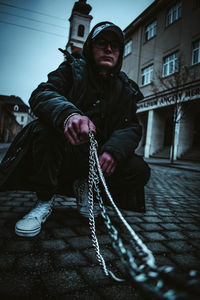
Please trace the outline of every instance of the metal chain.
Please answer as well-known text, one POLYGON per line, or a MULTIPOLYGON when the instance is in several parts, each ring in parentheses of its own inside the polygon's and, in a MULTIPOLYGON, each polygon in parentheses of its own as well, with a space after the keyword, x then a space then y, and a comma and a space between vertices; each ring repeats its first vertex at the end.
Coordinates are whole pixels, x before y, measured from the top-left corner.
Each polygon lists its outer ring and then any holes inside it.
MULTIPOLYGON (((171 267, 162 267, 158 268, 155 263, 155 259, 152 253, 137 235, 124 218, 114 202, 106 184, 105 180, 100 167, 97 152, 98 145, 91 130, 89 133, 90 142, 89 163, 88 190, 89 208, 90 215, 89 220, 89 224, 91 232, 93 246, 95 249, 97 260, 104 272, 106 276, 109 276, 117 281, 124 281, 124 279, 119 278, 113 274, 110 270, 108 270, 104 259, 100 252, 100 248, 96 234, 95 221, 93 212, 94 198, 94 193, 99 206, 101 210, 101 215, 108 230, 108 233, 112 240, 112 245, 122 262, 129 272, 130 276, 134 279, 135 284, 148 294, 152 294, 155 299, 163 299, 174 300, 182 297, 183 300, 183 293, 175 291, 175 289, 169 287, 165 282, 170 282, 175 285, 174 279, 172 275, 175 270, 171 267), (122 224, 126 231, 131 237, 131 245, 140 260, 140 264, 138 265, 131 251, 127 249, 119 235, 120 235, 118 231, 112 223, 103 202, 101 195, 101 191, 99 187, 100 181, 115 213, 122 224)), ((197 272, 192 269, 189 273, 187 283, 189 287, 197 280, 199 280, 197 272)))

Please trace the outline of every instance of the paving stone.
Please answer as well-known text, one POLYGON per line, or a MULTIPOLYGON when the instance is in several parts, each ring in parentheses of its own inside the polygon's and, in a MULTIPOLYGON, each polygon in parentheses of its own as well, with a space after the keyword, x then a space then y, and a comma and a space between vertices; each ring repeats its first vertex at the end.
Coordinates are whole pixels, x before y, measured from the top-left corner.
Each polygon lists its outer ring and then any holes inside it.
POLYGON ((73 218, 62 219, 62 224, 66 226, 73 227, 77 225, 79 225, 83 223, 81 222, 85 223, 87 222, 88 224, 88 220, 85 220, 85 218, 82 220, 80 220, 80 219, 76 217, 77 218, 71 219, 73 218))
POLYGON ((146 244, 147 246, 153 253, 154 254, 165 252, 169 251, 169 250, 166 246, 159 242, 147 242, 146 244))
POLYGON ((185 237, 182 233, 181 233, 178 231, 167 231, 169 232, 165 231, 165 234, 168 238, 176 240, 181 239, 183 239, 184 241, 185 237))
POLYGON ((199 219, 200 214, 198 213, 199 214, 195 213, 190 214, 195 217, 198 217, 199 219))
POLYGON ((20 298, 30 296, 34 285, 34 281, 32 276, 26 274, 26 275, 11 274, 7 274, 1 273, 0 276, 0 291, 1 299, 17 299, 16 297, 20 296, 20 298))
POLYGON ((181 223, 181 221, 176 217, 169 217, 165 216, 163 217, 162 218, 162 223, 181 223))
POLYGON ((172 255, 171 253, 171 259, 172 259, 176 262, 174 263, 178 263, 181 267, 189 269, 194 269, 198 268, 199 269, 198 265, 197 264, 197 260, 196 256, 193 255, 188 253, 184 253, 186 254, 182 254, 172 255))
POLYGON ((191 241, 190 239, 190 244, 191 244, 199 250, 200 248, 200 240, 196 240, 192 239, 191 241))
MULTIPOLYGON (((142 212, 138 212, 125 210, 121 210, 122 213, 124 217, 130 217, 128 216, 133 217, 131 216, 139 217, 144 215, 144 213, 142 212)), ((152 214, 149 212, 145 212, 145 215, 148 215, 148 213, 152 214)), ((158 214, 155 212, 153 212, 153 214, 158 214)))
POLYGON ((185 241, 170 241, 172 242, 167 242, 167 245, 172 251, 177 252, 189 251, 192 250, 193 246, 187 242, 185 241))
POLYGON ((188 236, 192 239, 200 239, 200 231, 194 231, 190 232, 188 231, 186 232, 185 230, 185 234, 187 234, 187 236, 188 236))
POLYGON ((141 298, 133 287, 129 285, 121 285, 117 286, 111 286, 103 287, 101 290, 101 292, 105 298, 106 299, 124 300, 141 300, 141 298))
POLYGON ((140 225, 138 222, 137 225, 133 224, 131 224, 132 229, 137 233, 138 232, 142 230, 143 230, 140 226, 140 225))
POLYGON ((0 220, 2 218, 6 218, 7 219, 13 217, 13 212, 11 211, 7 211, 9 212, 0 212, 0 220))
POLYGON ((95 266, 93 267, 84 267, 80 268, 80 271, 84 279, 85 280, 91 284, 99 285, 103 284, 106 285, 110 284, 112 280, 110 278, 106 277, 104 273, 100 267, 99 266, 95 266))
POLYGON ((165 240, 166 238, 161 234, 157 232, 144 232, 142 233, 144 237, 148 240, 152 240, 157 241, 165 240))
POLYGON ((104 234, 106 235, 100 235, 98 238, 99 244, 102 245, 108 244, 111 245, 111 239, 108 234, 104 234))
POLYGON ((13 264, 15 260, 15 258, 14 254, 12 255, 5 254, 1 254, 0 257, 0 269, 1 271, 5 269, 9 269, 14 266, 13 265, 13 264))
POLYGON ((142 217, 138 217, 132 216, 134 217, 127 217, 126 219, 128 223, 132 224, 139 223, 143 222, 143 218, 142 217))
POLYGON ((57 298, 57 295, 67 293, 68 291, 82 289, 85 285, 85 284, 81 277, 80 277, 76 271, 65 271, 61 272, 54 272, 43 274, 41 276, 46 288, 50 293, 51 295, 55 295, 57 298))
POLYGON ((32 200, 28 197, 29 198, 25 197, 24 196, 22 193, 22 197, 13 197, 13 199, 10 203, 13 205, 17 205, 15 206, 21 205, 21 202, 32 200))
POLYGON ((160 223, 161 222, 161 218, 152 216, 153 217, 147 216, 145 216, 143 217, 144 221, 151 223, 158 223, 156 222, 160 223))
MULTIPOLYGON (((91 235, 91 231, 89 227, 89 223, 88 226, 76 226, 75 228, 76 232, 80 235, 91 235)), ((98 232, 99 234, 99 229, 98 232)), ((97 232, 97 229, 96 230, 97 232)))
POLYGON ((59 223, 53 219, 53 215, 51 215, 48 219, 47 223, 46 221, 44 225, 46 229, 50 229, 59 228, 59 223))
POLYGON ((87 261, 83 255, 78 251, 65 251, 67 252, 57 254, 55 258, 56 263, 60 266, 65 267, 74 267, 87 265, 87 261))
POLYGON ((163 216, 170 217, 174 217, 174 213, 173 212, 169 212, 169 210, 165 211, 167 212, 162 211, 164 212, 159 212, 159 215, 162 219, 163 216))
POLYGON ((187 224, 195 223, 196 222, 195 218, 191 217, 183 217, 185 218, 180 217, 179 219, 181 222, 182 223, 189 223, 187 224))
MULTIPOLYGON (((95 291, 89 288, 85 288, 78 291, 72 291, 59 296, 59 300, 102 300, 102 296, 96 293, 99 291, 95 291)), ((95 287, 94 288, 95 290, 95 287)))
POLYGON ((0 237, 6 239, 16 238, 16 235, 14 231, 14 225, 11 231, 11 228, 7 226, 4 226, 4 227, 0 229, 0 237))
MULTIPOLYGON (((115 267, 117 271, 115 271, 115 269, 113 267, 111 268, 112 272, 120 278, 127 278, 129 273, 128 272, 123 263, 122 263, 120 259, 116 260, 118 261, 112 262, 112 266, 114 266, 115 267)), ((135 257, 134 254, 133 256, 135 257)))
POLYGON ((10 206, 19 207, 17 206, 22 206, 24 199, 23 198, 19 200, 21 201, 15 201, 11 200, 7 202, 7 205, 10 206))
POLYGON ((165 228, 167 230, 181 230, 182 229, 181 224, 179 225, 180 224, 166 223, 161 223, 161 226, 165 228))
MULTIPOLYGON (((101 253, 101 254, 106 262, 114 260, 119 257, 115 254, 111 251, 108 249, 101 247, 100 251, 101 253)), ((92 249, 88 249, 84 250, 84 254, 87 258, 87 260, 91 263, 97 264, 97 260, 95 251, 92 247, 92 249)))
POLYGON ((33 254, 31 253, 27 255, 24 255, 17 260, 17 265, 19 269, 24 269, 28 271, 31 270, 39 270, 39 271, 43 270, 47 270, 49 265, 49 258, 47 254, 46 253, 38 254, 33 254))
POLYGON ((164 254, 156 255, 155 260, 156 258, 156 264, 158 267, 165 266, 170 266, 175 267, 176 265, 174 261, 165 255, 165 252, 164 254))
POLYGON ((27 207, 14 207, 12 210, 15 212, 21 212, 25 213, 25 214, 29 212, 31 210, 27 210, 27 207))
POLYGON ((12 209, 8 206, 1 206, 0 209, 0 211, 5 212, 3 211, 7 212, 5 211, 10 211, 12 209))
POLYGON ((25 202, 23 204, 24 207, 29 207, 31 210, 34 206, 33 203, 29 201, 25 202))
POLYGON ((68 241, 68 243, 73 247, 79 249, 84 249, 90 247, 92 247, 92 241, 90 237, 86 236, 80 236, 82 237, 78 237, 70 238, 68 241))
POLYGON ((44 248, 46 250, 58 250, 67 249, 68 247, 68 245, 62 240, 57 240, 59 239, 55 240, 51 239, 52 240, 46 240, 42 241, 41 246, 42 244, 42 248, 44 248))
POLYGON ((67 238, 71 237, 76 236, 76 233, 71 229, 67 227, 63 227, 65 228, 57 228, 52 230, 53 234, 56 238, 67 238))
POLYGON ((19 240, 14 239, 6 241, 5 240, 4 248, 5 246, 5 251, 12 252, 14 253, 15 251, 16 253, 30 251, 33 249, 34 242, 29 240, 25 241, 25 240, 19 238, 19 240))
POLYGON ((155 231, 155 230, 159 231, 163 229, 159 224, 149 223, 140 223, 140 226, 143 230, 148 231, 155 231))
MULTIPOLYGON (((152 217, 155 216, 159 216, 159 214, 156 210, 155 212, 152 208, 152 210, 146 211, 144 214, 144 216, 148 216, 152 217)), ((141 213, 140 212, 140 214, 141 214, 141 213)), ((142 212, 142 214, 143 214, 143 213, 142 212)))

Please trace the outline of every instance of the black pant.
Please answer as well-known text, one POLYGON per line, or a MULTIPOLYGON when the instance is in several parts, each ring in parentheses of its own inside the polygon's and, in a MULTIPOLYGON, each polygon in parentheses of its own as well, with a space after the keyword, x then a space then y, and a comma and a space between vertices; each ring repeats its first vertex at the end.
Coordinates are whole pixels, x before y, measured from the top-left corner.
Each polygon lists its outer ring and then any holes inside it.
MULTIPOLYGON (((66 139, 63 134, 58 133, 52 129, 40 125, 34 137, 32 145, 32 162, 33 170, 29 180, 31 184, 37 187, 37 193, 40 200, 46 201, 55 193, 71 195, 73 193, 72 189, 72 185, 75 179, 80 178, 85 178, 88 174, 88 167, 89 163, 88 159, 89 155, 89 145, 85 144, 78 146, 72 146, 66 139)), ((142 189, 149 179, 150 174, 150 170, 148 166, 141 157, 134 154, 131 157, 118 166, 113 174, 105 179, 112 195, 112 192, 116 194, 118 199, 125 190, 132 198, 136 190, 142 189)))

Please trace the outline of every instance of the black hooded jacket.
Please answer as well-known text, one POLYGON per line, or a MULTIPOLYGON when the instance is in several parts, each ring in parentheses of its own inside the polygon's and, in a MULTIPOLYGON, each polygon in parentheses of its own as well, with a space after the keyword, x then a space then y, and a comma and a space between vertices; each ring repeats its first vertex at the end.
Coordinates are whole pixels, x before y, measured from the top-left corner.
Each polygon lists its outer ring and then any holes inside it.
MULTIPOLYGON (((143 98, 143 97, 136 83, 129 79, 125 73, 120 71, 122 63, 124 46, 123 33, 120 28, 109 22, 103 22, 96 25, 89 35, 84 45, 82 57, 78 58, 66 53, 65 61, 54 71, 49 74, 47 82, 41 83, 31 96, 29 102, 33 112, 41 122, 62 134, 64 133, 63 126, 64 121, 70 114, 75 113, 86 115, 93 121, 96 126, 100 153, 105 151, 111 153, 118 163, 122 163, 126 159, 133 153, 139 142, 141 137, 141 127, 138 122, 136 115, 136 102, 143 98), (114 31, 119 37, 121 46, 119 59, 116 66, 106 79, 100 76, 93 60, 91 50, 92 40, 92 36, 96 28, 108 23, 110 24, 110 29, 114 31)), ((3 161, 4 173, 0 172, 0 186, 2 181, 1 174, 5 179, 7 176, 5 170, 13 171, 28 150, 28 146, 31 142, 32 131, 33 133, 35 121, 22 130, 13 143, 3 161)))
POLYGON ((137 121, 136 112, 136 102, 144 97, 139 90, 138 86, 126 76, 126 74, 120 71, 122 63, 124 46, 123 39, 123 34, 120 28, 109 22, 103 22, 96 25, 90 33, 84 45, 83 52, 84 58, 77 59, 68 54, 65 61, 61 64, 57 70, 48 75, 48 81, 40 85, 33 93, 30 99, 30 105, 33 111, 38 118, 56 129, 63 130, 63 122, 70 114, 76 112, 90 117, 97 127, 97 138, 102 148, 101 151, 106 151, 111 153, 118 161, 122 160, 132 153, 137 146, 141 136, 141 128, 137 121), (117 65, 106 79, 98 74, 98 70, 94 63, 91 51, 92 43, 92 35, 95 29, 100 26, 109 23, 113 29, 117 31, 121 38, 121 45, 120 54, 117 65))

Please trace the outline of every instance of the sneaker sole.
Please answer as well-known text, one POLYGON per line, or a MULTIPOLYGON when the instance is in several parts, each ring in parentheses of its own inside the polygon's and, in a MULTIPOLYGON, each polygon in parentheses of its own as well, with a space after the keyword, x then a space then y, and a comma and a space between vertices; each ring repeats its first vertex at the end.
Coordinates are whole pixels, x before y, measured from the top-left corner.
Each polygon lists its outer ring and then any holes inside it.
POLYGON ((34 230, 29 231, 21 230, 16 227, 15 228, 15 232, 18 236, 29 237, 33 237, 40 233, 41 229, 41 227, 38 228, 34 230))
MULTIPOLYGON (((33 230, 28 230, 30 231, 18 229, 15 225, 15 232, 18 236, 29 237, 33 237, 39 234, 41 230, 41 226, 33 230)), ((45 222, 47 218, 51 215, 51 211, 50 213, 48 213, 42 221, 41 224, 45 222)))

